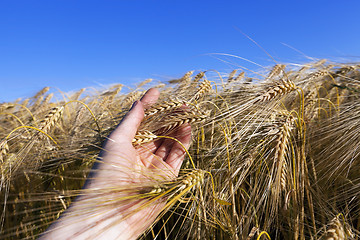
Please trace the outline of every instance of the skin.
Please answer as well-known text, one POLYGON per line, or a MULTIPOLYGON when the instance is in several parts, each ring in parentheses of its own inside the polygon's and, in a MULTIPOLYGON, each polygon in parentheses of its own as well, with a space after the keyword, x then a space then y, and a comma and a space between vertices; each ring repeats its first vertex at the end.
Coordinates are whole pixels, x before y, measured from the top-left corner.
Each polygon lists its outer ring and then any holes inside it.
MULTIPOLYGON (((159 96, 159 91, 153 88, 148 90, 141 100, 134 103, 131 109, 126 115, 118 126, 110 135, 104 146, 103 150, 99 156, 100 161, 93 167, 93 172, 85 184, 83 194, 75 200, 72 204, 58 220, 39 238, 42 239, 136 239, 153 223, 165 205, 166 200, 161 199, 149 204, 143 205, 145 201, 133 199, 118 202, 110 207, 102 208, 101 202, 108 203, 118 199, 123 199, 132 195, 127 191, 120 191, 115 194, 109 193, 102 195, 97 194, 105 189, 121 189, 122 185, 127 190, 130 183, 134 186, 153 180, 167 180, 175 178, 178 174, 186 152, 179 143, 169 139, 162 139, 136 147, 133 146, 132 141, 144 117, 144 110, 155 103, 159 96)), ((188 149, 191 138, 191 125, 184 125, 169 136, 176 137, 188 149)))

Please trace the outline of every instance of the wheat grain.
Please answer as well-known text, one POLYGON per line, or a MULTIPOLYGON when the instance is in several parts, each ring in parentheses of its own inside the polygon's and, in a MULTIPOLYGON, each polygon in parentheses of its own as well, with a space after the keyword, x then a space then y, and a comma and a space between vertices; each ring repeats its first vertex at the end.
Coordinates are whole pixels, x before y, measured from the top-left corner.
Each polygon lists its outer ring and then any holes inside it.
POLYGON ((345 75, 351 71, 355 70, 356 68, 356 66, 345 66, 339 69, 334 73, 337 75, 343 76, 345 75))
POLYGON ((188 173, 184 174, 180 174, 180 176, 173 180, 160 182, 160 183, 153 187, 148 191, 151 193, 160 193, 167 192, 166 197, 170 197, 175 195, 177 193, 182 192, 183 195, 197 187, 200 187, 201 184, 204 180, 205 171, 200 169, 196 169, 192 170, 188 173), (185 193, 182 191, 186 189, 185 193), (172 191, 167 191, 170 190, 172 191))
POLYGON ((15 105, 10 103, 3 103, 1 104, 0 105, 0 112, 4 112, 6 110, 11 109, 15 107, 15 105))

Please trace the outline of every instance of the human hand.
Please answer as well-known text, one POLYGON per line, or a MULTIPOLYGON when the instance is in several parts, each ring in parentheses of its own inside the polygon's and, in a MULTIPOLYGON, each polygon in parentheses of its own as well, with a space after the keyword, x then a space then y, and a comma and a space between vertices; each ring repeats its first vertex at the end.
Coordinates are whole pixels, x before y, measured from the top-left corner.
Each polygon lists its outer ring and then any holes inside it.
MULTIPOLYGON (((155 103, 159 96, 159 91, 155 89, 149 89, 141 100, 134 103, 132 107, 115 130, 111 133, 99 156, 100 160, 94 167, 92 177, 88 179, 82 194, 56 223, 52 225, 41 238, 48 239, 135 239, 147 229, 154 221, 165 205, 164 199, 147 204, 143 199, 136 199, 131 191, 131 187, 136 187, 152 180, 168 180, 174 178, 178 175, 185 153, 183 147, 178 143, 170 139, 162 139, 139 146, 133 146, 132 141, 144 117, 145 109, 155 103)), ((171 134, 187 148, 189 147, 191 138, 191 125, 183 125, 171 134)))

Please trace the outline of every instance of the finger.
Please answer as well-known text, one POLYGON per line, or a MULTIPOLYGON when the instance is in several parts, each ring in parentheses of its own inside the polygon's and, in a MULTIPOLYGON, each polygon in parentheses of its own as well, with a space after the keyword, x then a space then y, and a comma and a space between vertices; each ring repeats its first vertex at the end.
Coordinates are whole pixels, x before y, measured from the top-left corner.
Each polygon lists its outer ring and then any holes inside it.
POLYGON ((160 94, 158 89, 154 88, 150 88, 144 95, 141 99, 140 101, 142 102, 145 109, 152 105, 156 102, 159 97, 160 94))
POLYGON ((137 151, 140 155, 148 153, 155 154, 156 150, 161 146, 164 140, 160 138, 156 140, 148 143, 143 144, 136 146, 135 147, 137 151))
POLYGON ((111 139, 115 141, 129 141, 131 142, 135 135, 140 125, 140 124, 144 117, 144 109, 143 105, 141 101, 135 101, 132 107, 122 120, 116 129, 111 133, 110 138, 111 139))
POLYGON ((164 139, 164 140, 160 146, 158 148, 155 153, 155 154, 157 157, 157 158, 162 160, 165 161, 169 154, 173 146, 175 141, 171 139, 164 139))
POLYGON ((144 108, 145 110, 144 104, 148 106, 156 102, 159 96, 159 91, 155 88, 151 88, 143 96, 140 101, 136 101, 120 123, 110 136, 110 139, 117 141, 129 141, 131 142, 135 135, 144 117, 144 108))
POLYGON ((180 169, 186 153, 186 150, 190 147, 191 139, 191 126, 189 125, 185 125, 187 126, 182 126, 177 132, 178 136, 177 138, 182 144, 182 145, 177 142, 175 143, 171 149, 170 153, 168 155, 167 159, 165 160, 168 165, 175 171, 176 175, 177 175, 180 169))

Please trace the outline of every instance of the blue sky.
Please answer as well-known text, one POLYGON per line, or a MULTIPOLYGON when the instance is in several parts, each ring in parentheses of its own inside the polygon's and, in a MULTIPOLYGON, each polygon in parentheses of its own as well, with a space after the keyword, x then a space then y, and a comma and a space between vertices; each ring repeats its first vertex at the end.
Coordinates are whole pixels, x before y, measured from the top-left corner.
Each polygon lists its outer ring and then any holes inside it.
POLYGON ((221 71, 230 71, 238 66, 257 67, 239 59, 224 57, 210 53, 220 53, 236 55, 266 66, 275 64, 270 57, 265 54, 263 50, 247 38, 244 34, 248 35, 280 62, 294 62, 303 63, 307 61, 305 56, 287 46, 288 45, 313 58, 329 58, 341 61, 359 61, 360 51, 360 0, 335 1, 327 0, 248 1, 160 0, 38 0, 1 0, 0 5, 0 101, 11 101, 17 98, 30 96, 44 86, 56 87, 66 92, 86 87, 97 87, 114 83, 133 84, 149 78, 165 81, 182 75, 189 70, 202 70, 215 69, 221 71), (234 65, 224 63, 219 58, 233 61, 234 65))

